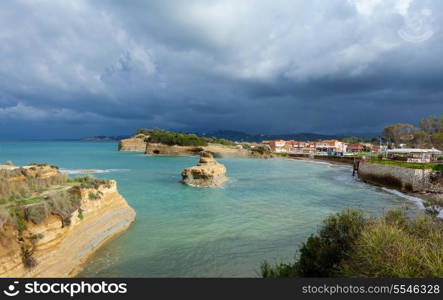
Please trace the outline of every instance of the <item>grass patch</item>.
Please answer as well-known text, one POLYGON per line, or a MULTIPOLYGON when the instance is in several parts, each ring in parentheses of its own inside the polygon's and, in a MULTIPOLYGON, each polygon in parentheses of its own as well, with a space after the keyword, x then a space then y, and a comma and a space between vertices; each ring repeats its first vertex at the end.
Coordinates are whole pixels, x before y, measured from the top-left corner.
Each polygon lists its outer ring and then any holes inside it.
POLYGON ((430 278, 443 276, 443 222, 427 215, 410 220, 403 211, 394 210, 379 218, 372 218, 364 216, 361 212, 353 210, 346 210, 325 220, 318 233, 312 236, 300 247, 298 259, 292 263, 280 263, 273 266, 266 262, 261 265, 261 277, 385 277, 430 278))
POLYGON ((99 195, 96 194, 92 192, 89 192, 88 196, 89 200, 95 200, 99 199, 99 195))
POLYGON ((289 157, 289 154, 287 153, 274 153, 274 155, 281 157, 286 157, 284 158, 289 157))
POLYGON ((91 176, 82 176, 80 177, 69 178, 68 181, 70 183, 79 183, 81 184, 77 187, 79 188, 90 189, 96 189, 103 185, 108 188, 110 188, 110 180, 95 178, 91 176))
POLYGON ((18 201, 17 204, 21 205, 25 205, 37 203, 45 199, 42 197, 35 197, 33 198, 27 199, 18 201))
POLYGON ((401 161, 385 160, 378 160, 372 159, 368 161, 371 163, 385 165, 395 166, 408 168, 417 169, 429 169, 437 171, 443 171, 443 164, 420 163, 410 163, 401 161))

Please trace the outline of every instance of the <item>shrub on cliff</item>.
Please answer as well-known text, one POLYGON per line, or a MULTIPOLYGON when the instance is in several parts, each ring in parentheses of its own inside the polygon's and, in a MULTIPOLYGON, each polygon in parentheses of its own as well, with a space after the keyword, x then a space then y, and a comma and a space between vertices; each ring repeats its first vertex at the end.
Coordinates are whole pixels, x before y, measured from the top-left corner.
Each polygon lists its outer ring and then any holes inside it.
POLYGON ((443 227, 441 221, 427 216, 416 218, 418 219, 410 220, 404 215, 400 215, 394 223, 388 217, 380 220, 364 230, 350 253, 348 259, 342 262, 338 275, 346 277, 401 277, 405 278, 416 277, 424 278, 443 277, 443 227))
POLYGON ((443 277, 443 221, 425 215, 411 220, 402 211, 390 211, 384 217, 376 219, 364 217, 361 212, 353 211, 345 211, 335 216, 326 219, 318 234, 310 237, 301 247, 299 258, 293 263, 272 266, 267 263, 262 264, 261 277, 403 277, 443 277))
POLYGON ((368 221, 359 210, 346 210, 328 218, 327 217, 317 235, 311 235, 305 243, 301 247, 299 251, 300 253, 298 260, 292 264, 279 264, 273 267, 266 263, 262 264, 261 275, 264 277, 297 277, 324 277, 333 276, 336 271, 337 266, 344 257, 360 234, 368 221))
POLYGON ((234 146, 237 144, 233 142, 225 139, 218 139, 214 137, 209 137, 211 138, 206 138, 206 141, 210 143, 217 144, 219 144, 227 146, 234 146))
POLYGON ((12 197, 16 199, 21 199, 25 198, 29 196, 33 193, 42 191, 47 189, 52 186, 62 184, 67 181, 67 176, 61 173, 47 178, 40 177, 41 175, 40 171, 37 171, 37 176, 27 176, 26 170, 22 168, 18 168, 13 170, 0 170, 0 199, 9 199, 12 197), (24 175, 24 180, 16 181, 11 181, 7 178, 20 177, 24 175))
POLYGON ((91 176, 81 176, 83 177, 79 177, 71 178, 67 181, 73 183, 79 183, 81 184, 77 187, 79 188, 90 189, 97 189, 102 185, 103 185, 109 188, 110 184, 109 180, 97 178, 95 178, 91 176))
POLYGON ((137 134, 141 133, 149 136, 147 139, 148 142, 153 143, 159 143, 167 145, 192 146, 207 146, 208 144, 207 139, 203 138, 196 136, 198 135, 173 132, 166 131, 158 129, 151 130, 145 129, 138 129, 137 134))

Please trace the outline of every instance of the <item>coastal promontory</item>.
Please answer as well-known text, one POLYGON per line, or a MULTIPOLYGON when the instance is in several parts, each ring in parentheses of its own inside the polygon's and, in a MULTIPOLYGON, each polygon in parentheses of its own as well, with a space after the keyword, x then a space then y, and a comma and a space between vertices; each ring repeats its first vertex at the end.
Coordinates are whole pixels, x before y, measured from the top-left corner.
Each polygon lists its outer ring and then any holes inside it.
POLYGON ((26 166, 0 165, 0 277, 71 277, 77 274, 88 257, 106 241, 112 237, 126 230, 135 219, 135 212, 118 192, 116 181, 93 178, 88 176, 84 177, 69 178, 56 167, 44 164, 31 164, 26 166))
POLYGON ((224 165, 219 163, 213 158, 212 154, 208 152, 202 151, 200 154, 200 159, 197 165, 186 169, 182 173, 182 183, 194 186, 212 187, 221 185, 227 181, 226 173, 226 169, 224 165))
POLYGON ((124 139, 119 142, 119 151, 135 152, 143 152, 145 155, 152 156, 162 155, 167 156, 188 156, 195 155, 203 151, 211 152, 214 157, 244 157, 269 158, 273 156, 270 150, 264 145, 253 143, 239 143, 222 139, 218 139, 213 137, 203 137, 192 134, 165 131, 159 129, 139 129, 135 135, 127 139, 124 139))

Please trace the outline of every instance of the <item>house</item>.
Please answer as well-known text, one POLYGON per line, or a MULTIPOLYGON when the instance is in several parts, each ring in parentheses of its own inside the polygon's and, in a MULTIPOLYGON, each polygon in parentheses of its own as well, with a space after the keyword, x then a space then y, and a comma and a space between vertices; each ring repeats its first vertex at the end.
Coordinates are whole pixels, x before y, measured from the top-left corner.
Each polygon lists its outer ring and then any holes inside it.
POLYGON ((264 141, 261 143, 268 145, 274 152, 279 153, 302 154, 329 155, 343 155, 347 150, 347 144, 342 142, 338 140, 328 140, 313 142, 299 141, 289 140, 291 141, 277 140, 272 141, 264 141))
POLYGON ((347 147, 346 143, 343 142, 338 140, 322 140, 315 143, 316 154, 319 155, 342 155, 347 152, 347 147))
POLYGON ((367 151, 367 146, 366 146, 363 144, 357 143, 359 144, 348 144, 347 148, 347 152, 352 153, 358 153, 365 152, 366 149, 367 151))
POLYGON ((442 156, 443 152, 439 150, 435 149, 416 149, 400 148, 398 149, 392 149, 387 151, 387 158, 389 159, 409 162, 420 163, 428 163, 437 161, 439 156, 442 156))
POLYGON ((262 143, 269 146, 271 149, 273 151, 277 153, 286 153, 288 152, 288 148, 286 145, 287 142, 283 140, 274 140, 272 141, 263 141, 262 143))

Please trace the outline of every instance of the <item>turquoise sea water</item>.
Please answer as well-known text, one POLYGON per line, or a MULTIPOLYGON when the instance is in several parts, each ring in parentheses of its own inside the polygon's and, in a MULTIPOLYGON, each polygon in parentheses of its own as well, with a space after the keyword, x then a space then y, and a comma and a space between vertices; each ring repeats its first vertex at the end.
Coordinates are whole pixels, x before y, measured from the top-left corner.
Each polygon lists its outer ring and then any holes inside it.
POLYGON ((35 162, 53 164, 67 170, 90 169, 100 169, 108 172, 94 175, 98 177, 116 179, 120 192, 137 212, 137 220, 128 231, 107 243, 92 256, 80 276, 127 277, 243 277, 256 276, 261 262, 265 259, 272 262, 292 260, 298 246, 311 234, 315 232, 324 217, 348 207, 359 208, 370 214, 377 215, 393 207, 409 207, 413 212, 416 208, 412 202, 374 187, 359 182, 351 177, 351 167, 280 159, 219 159, 227 168, 230 180, 223 188, 193 188, 178 183, 182 169, 196 164, 198 157, 147 157, 139 153, 118 153, 116 143, 49 142, 19 142, 15 143, 0 143, 0 163, 10 160, 17 165, 35 162))

